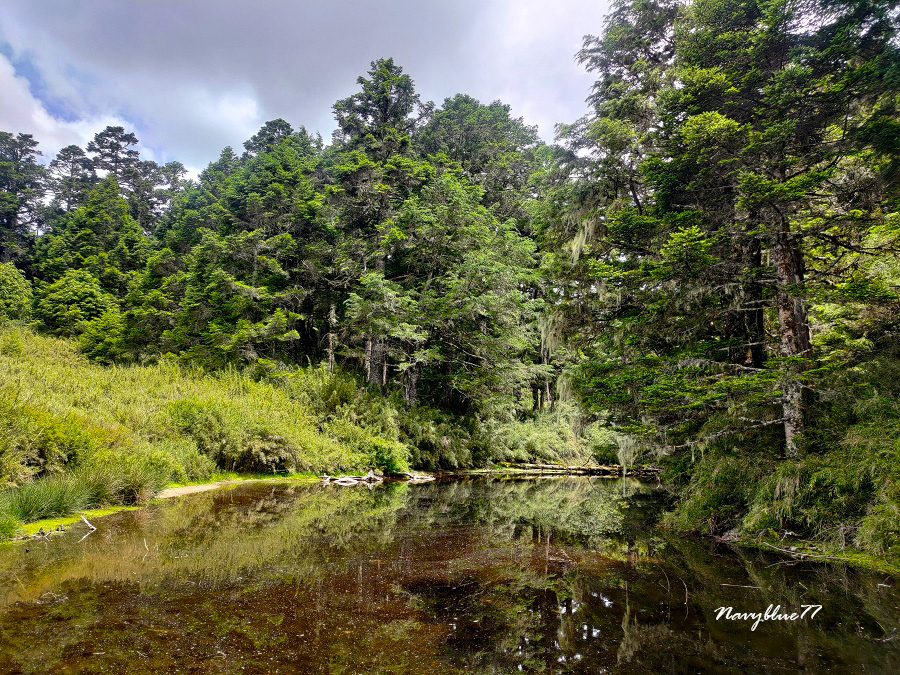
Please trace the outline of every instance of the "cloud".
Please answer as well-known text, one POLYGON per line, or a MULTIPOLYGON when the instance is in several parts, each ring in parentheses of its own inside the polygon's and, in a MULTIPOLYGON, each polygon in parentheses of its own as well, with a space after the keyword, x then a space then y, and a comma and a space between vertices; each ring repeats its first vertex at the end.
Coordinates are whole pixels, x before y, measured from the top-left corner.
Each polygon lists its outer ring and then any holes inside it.
POLYGON ((93 136, 108 125, 120 125, 124 123, 121 119, 111 115, 103 115, 93 118, 84 118, 73 121, 65 121, 51 115, 42 103, 31 94, 28 81, 24 78, 16 76, 13 66, 5 56, 0 55, 0 89, 3 93, 3 105, 0 111, 0 130, 32 134, 39 143, 39 149, 48 157, 52 156, 61 148, 73 143, 84 147, 93 136))
POLYGON ((5 99, 0 109, 0 128, 20 131, 12 126, 41 113, 47 115, 35 137, 48 147, 54 143, 43 134, 44 127, 59 135, 89 128, 99 120, 126 120, 157 161, 176 159, 190 166, 206 166, 226 144, 237 148, 267 120, 280 117, 329 138, 334 125, 330 106, 358 89, 355 81, 375 58, 391 56, 414 78, 421 97, 438 102, 461 91, 487 102, 500 98, 550 139, 553 123, 572 121, 583 113, 590 80, 572 60, 584 33, 601 31, 605 4, 580 0, 560 0, 552 5, 541 0, 461 0, 433 3, 416 0, 343 0, 311 2, 220 0, 162 0, 152 3, 94 0, 90 3, 48 0, 0 4, 0 43, 7 45, 13 64, 25 60, 40 77, 40 88, 4 70, 4 100, 10 76, 17 81, 16 96, 28 111, 11 112, 5 99), (55 121, 48 111, 65 110, 74 127, 55 121))

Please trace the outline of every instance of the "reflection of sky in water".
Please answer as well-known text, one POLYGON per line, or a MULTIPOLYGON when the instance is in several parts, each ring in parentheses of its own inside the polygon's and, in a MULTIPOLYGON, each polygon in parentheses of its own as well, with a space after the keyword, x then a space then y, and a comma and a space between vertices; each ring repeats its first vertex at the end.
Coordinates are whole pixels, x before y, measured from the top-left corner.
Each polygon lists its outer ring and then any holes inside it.
POLYGON ((257 484, 194 495, 99 521, 99 530, 83 541, 79 528, 50 540, 0 548, 0 672, 285 672, 338 673, 667 672, 819 672, 900 672, 899 641, 891 640, 900 615, 900 599, 892 580, 843 568, 788 561, 764 553, 733 550, 707 542, 675 537, 653 529, 657 492, 632 481, 578 478, 558 478, 526 481, 468 480, 413 486, 393 484, 371 491, 350 488, 257 484), (740 622, 714 620, 716 607, 730 604, 740 611, 762 611, 771 603, 793 608, 811 602, 825 605, 816 620, 783 625, 763 624, 754 632, 740 622))

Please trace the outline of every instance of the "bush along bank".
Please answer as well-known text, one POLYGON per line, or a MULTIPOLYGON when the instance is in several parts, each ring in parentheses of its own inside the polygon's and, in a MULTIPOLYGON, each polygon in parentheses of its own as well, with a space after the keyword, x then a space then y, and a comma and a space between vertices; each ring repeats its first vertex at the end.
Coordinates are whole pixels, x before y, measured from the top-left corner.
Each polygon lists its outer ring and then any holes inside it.
POLYGON ((694 457, 674 453, 657 459, 665 469, 663 478, 677 489, 680 501, 664 522, 669 528, 764 545, 769 544, 814 555, 846 557, 852 561, 859 554, 878 556, 895 566, 900 560, 900 357, 888 352, 841 370, 826 383, 831 394, 828 399, 814 401, 809 410, 812 422, 802 438, 802 456, 785 459, 779 437, 771 428, 742 435, 727 435, 694 450, 694 457))

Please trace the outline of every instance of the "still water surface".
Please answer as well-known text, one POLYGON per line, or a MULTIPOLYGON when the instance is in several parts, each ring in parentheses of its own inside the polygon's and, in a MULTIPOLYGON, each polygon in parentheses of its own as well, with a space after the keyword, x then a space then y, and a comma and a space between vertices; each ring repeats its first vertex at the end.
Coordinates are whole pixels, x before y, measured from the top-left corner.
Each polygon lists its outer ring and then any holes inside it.
POLYGON ((668 535, 652 527, 661 491, 626 479, 550 478, 527 480, 473 479, 414 485, 395 483, 371 489, 259 483, 192 495, 98 520, 98 531, 81 540, 88 528, 80 526, 46 541, 0 547, 0 673, 798 673, 900 673, 900 595, 893 579, 840 566, 793 562, 772 554, 668 535), (803 604, 823 605, 814 619, 763 622, 751 632, 752 621, 716 619, 717 607, 732 606, 735 612, 763 612, 770 604, 798 612, 803 604))

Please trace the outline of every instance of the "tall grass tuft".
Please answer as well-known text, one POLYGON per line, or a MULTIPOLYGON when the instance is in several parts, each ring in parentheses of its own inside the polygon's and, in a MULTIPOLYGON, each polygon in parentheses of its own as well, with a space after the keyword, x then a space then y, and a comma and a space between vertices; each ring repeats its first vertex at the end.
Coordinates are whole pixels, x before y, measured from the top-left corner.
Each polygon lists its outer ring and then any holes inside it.
POLYGON ((85 484, 72 475, 66 474, 38 479, 0 494, 0 513, 5 513, 22 522, 30 522, 41 519, 66 515, 90 506, 89 492, 85 484))

